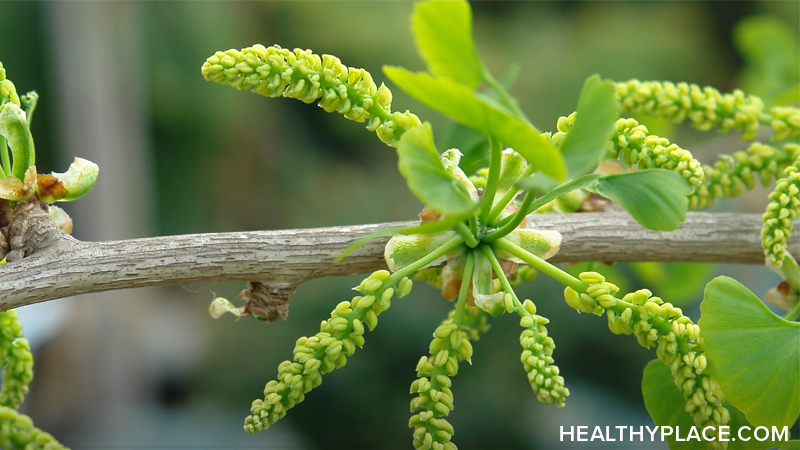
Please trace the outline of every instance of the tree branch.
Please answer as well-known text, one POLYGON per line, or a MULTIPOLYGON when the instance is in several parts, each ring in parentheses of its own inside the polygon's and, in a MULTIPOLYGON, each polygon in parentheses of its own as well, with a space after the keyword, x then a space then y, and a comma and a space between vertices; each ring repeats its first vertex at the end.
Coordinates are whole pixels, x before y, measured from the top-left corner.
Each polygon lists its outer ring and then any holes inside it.
MULTIPOLYGON (((23 259, 0 265, 0 310, 78 294, 156 285, 237 280, 258 281, 275 288, 293 288, 307 279, 340 275, 352 276, 386 267, 383 258, 383 248, 389 237, 377 239, 363 246, 339 263, 333 264, 333 259, 356 240, 378 229, 412 225, 413 221, 392 223, 305 229, 183 235, 105 242, 82 242, 65 235, 58 238, 55 243, 23 259)), ((689 213, 685 222, 674 232, 656 232, 645 230, 625 212, 531 215, 528 220, 538 228, 558 230, 563 236, 561 251, 550 260, 556 262, 596 261, 617 262, 631 261, 704 262, 763 264, 764 258, 760 240, 761 218, 758 214, 689 213)), ((796 232, 787 245, 794 257, 800 259, 800 241, 796 232)))

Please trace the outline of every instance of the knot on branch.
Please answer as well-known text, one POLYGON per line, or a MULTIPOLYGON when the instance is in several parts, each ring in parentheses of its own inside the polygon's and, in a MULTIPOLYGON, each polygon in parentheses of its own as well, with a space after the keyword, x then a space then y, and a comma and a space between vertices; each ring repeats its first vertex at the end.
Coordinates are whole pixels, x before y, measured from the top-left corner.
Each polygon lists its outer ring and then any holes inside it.
POLYGON ((286 321, 288 314, 290 297, 295 292, 296 285, 273 286, 257 281, 247 283, 247 288, 236 297, 241 300, 246 300, 247 302, 241 309, 241 315, 245 316, 249 315, 258 318, 267 320, 270 323, 274 322, 279 316, 286 321))
MULTIPOLYGON (((31 199, 19 203, 12 209, 7 209, 0 216, 0 253, 0 259, 4 258, 8 261, 18 260, 48 248, 57 243, 59 239, 69 235, 51 218, 47 203, 39 202, 35 194, 31 199)), ((71 221, 62 224, 66 229, 71 230, 71 221)))

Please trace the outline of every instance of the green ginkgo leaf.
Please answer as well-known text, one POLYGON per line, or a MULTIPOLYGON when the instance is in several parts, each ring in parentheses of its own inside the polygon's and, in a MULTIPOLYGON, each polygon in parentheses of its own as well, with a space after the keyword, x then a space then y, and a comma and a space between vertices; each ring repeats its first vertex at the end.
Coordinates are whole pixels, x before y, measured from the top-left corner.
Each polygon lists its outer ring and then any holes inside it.
POLYGON ((615 96, 616 90, 615 85, 609 81, 601 81, 600 76, 594 75, 587 79, 581 93, 576 111, 575 121, 561 146, 561 150, 571 179, 584 174, 595 168, 601 159, 606 155, 609 141, 614 131, 614 123, 619 117, 621 107, 615 96))
POLYGON ((31 135, 24 111, 17 105, 9 102, 0 106, 0 135, 5 138, 12 152, 13 159, 12 163, 11 174, 21 181, 24 180, 26 173, 30 167, 35 165, 35 153, 33 139, 31 135))
POLYGON ((472 16, 468 2, 461 0, 457 1, 433 1, 416 3, 411 17, 412 23, 412 31, 416 39, 417 46, 430 71, 437 76, 446 76, 473 90, 482 80, 484 67, 477 54, 472 37, 472 16))
POLYGON ((743 411, 750 422, 757 426, 791 426, 800 414, 800 323, 787 321, 771 312, 757 296, 739 282, 729 277, 719 276, 707 284, 701 308, 702 317, 699 323, 705 344, 709 372, 717 381, 730 402, 743 411))
POLYGON ((390 80, 417 100, 464 125, 496 138, 522 155, 530 165, 559 181, 565 178, 566 170, 560 151, 541 135, 537 129, 516 117, 506 109, 491 102, 489 97, 476 95, 471 89, 448 78, 436 78, 426 73, 414 73, 399 67, 384 66, 384 72, 390 80))
MULTIPOLYGON (((661 169, 647 169, 611 175, 588 174, 562 184, 534 201, 529 208, 530 213, 561 196, 578 189, 584 189, 599 194, 616 202, 625 208, 643 227, 654 230, 671 231, 684 221, 689 206, 685 196, 692 192, 692 186, 681 176, 673 172, 661 169)), ((524 189, 536 191, 546 185, 540 176, 518 181, 517 185, 524 189)))
POLYGON ((461 215, 475 208, 476 204, 472 199, 465 185, 446 170, 434 145, 433 136, 430 124, 426 122, 420 126, 412 128, 403 134, 397 148, 399 169, 402 175, 406 178, 409 188, 422 203, 445 215, 461 215))
MULTIPOLYGON (((682 393, 675 385, 669 368, 659 360, 653 360, 645 367, 642 383, 642 390, 646 408, 657 426, 671 428, 673 434, 665 436, 671 450, 708 450, 707 443, 700 435, 700 440, 692 439, 687 439, 691 429, 695 425, 691 417, 685 410, 685 400, 682 393), (675 435, 683 441, 678 442, 675 435)), ((720 437, 727 440, 727 450, 762 450, 774 447, 775 443, 772 439, 772 433, 767 440, 760 441, 753 434, 755 427, 748 422, 743 413, 726 401, 723 406, 728 410, 731 418, 727 425, 727 432, 720 437)), ((763 432, 759 431, 758 437, 763 439, 763 432)), ((698 433, 702 433, 702 428, 697 428, 698 433)))
POLYGON ((615 201, 628 211, 642 226, 651 230, 670 231, 675 229, 684 221, 688 206, 686 196, 692 192, 692 186, 680 175, 671 171, 660 169, 648 169, 605 176, 600 179, 594 187, 588 189, 600 195, 615 201))

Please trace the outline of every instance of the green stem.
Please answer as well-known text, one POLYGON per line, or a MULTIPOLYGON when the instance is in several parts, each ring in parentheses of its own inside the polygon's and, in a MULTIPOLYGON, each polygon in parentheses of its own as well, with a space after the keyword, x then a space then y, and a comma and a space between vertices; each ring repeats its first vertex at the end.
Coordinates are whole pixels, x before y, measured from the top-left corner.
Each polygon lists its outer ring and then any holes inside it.
POLYGON ((457 304, 453 319, 453 323, 457 325, 459 330, 463 321, 464 311, 466 307, 466 301, 468 296, 474 269, 474 263, 475 259, 474 252, 470 251, 467 256, 458 297, 457 304))
POLYGON ((521 307, 521 303, 507 278, 504 273, 502 268, 496 256, 489 245, 485 245, 481 246, 481 250, 490 262, 493 268, 495 273, 500 281, 504 291, 512 296, 515 307, 517 310, 521 307))
POLYGON ((531 192, 528 192, 525 197, 520 208, 511 218, 507 223, 500 228, 490 233, 482 239, 483 242, 490 243, 505 236, 516 228, 525 218, 527 214, 526 211, 534 200, 535 193, 531 192))
POLYGON ((489 171, 486 184, 481 201, 479 218, 481 223, 486 224, 491 213, 494 199, 497 189, 498 182, 500 175, 502 155, 502 149, 500 141, 495 138, 490 136, 489 140, 491 149, 489 171))
POLYGON ((393 286, 403 278, 413 273, 464 243, 462 236, 456 236, 439 247, 424 257, 396 272, 389 277, 383 284, 383 286, 393 286))
POLYGON ((467 225, 463 222, 459 222, 457 226, 456 225, 456 230, 464 241, 467 246, 471 248, 475 248, 479 243, 475 236, 467 225))
POLYGON ((7 142, 4 136, 0 136, 0 159, 2 166, 0 168, 3 172, 2 174, 4 178, 10 175, 11 171, 11 163, 9 157, 7 142))
MULTIPOLYGON (((487 223, 493 225, 496 218, 516 196, 520 190, 512 187, 495 203, 489 215, 487 223)), ((526 168, 519 178, 521 180, 527 178, 532 175, 536 168, 532 165, 526 168)))
POLYGON ((553 278, 563 284, 570 287, 580 294, 586 292, 587 286, 581 281, 568 273, 553 265, 534 255, 513 243, 504 239, 499 239, 492 243, 492 247, 508 252, 538 270, 553 278))
POLYGON ((477 217, 473 214, 474 215, 470 215, 468 222, 469 222, 469 228, 471 232, 472 235, 477 236, 478 234, 478 226, 477 217))
POLYGON ((797 302, 794 306, 783 318, 789 321, 793 321, 797 319, 800 315, 800 300, 799 298, 797 302))

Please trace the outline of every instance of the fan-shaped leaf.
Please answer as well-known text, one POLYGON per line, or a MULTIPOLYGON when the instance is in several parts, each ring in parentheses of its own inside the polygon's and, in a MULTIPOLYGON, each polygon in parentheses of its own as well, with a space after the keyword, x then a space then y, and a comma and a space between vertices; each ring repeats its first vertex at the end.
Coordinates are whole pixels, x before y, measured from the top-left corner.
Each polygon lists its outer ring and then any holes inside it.
POLYGON ((412 128, 403 134, 397 148, 399 159, 398 165, 401 173, 407 180, 409 188, 422 203, 445 215, 461 215, 475 208, 476 204, 471 198, 465 186, 445 169, 435 148, 430 124, 426 122, 420 126, 412 128))
POLYGON ((416 3, 412 17, 412 30, 416 39, 417 46, 430 71, 437 76, 447 76, 473 90, 483 79, 483 65, 476 52, 472 36, 472 16, 468 2, 460 0, 458 1, 433 1, 416 3))
POLYGON ((731 402, 746 414, 748 420, 756 426, 791 426, 800 414, 800 323, 787 321, 771 312, 756 295, 736 280, 720 275, 706 286, 704 299, 701 305, 702 317, 699 323, 705 344, 709 371, 718 381, 722 390, 731 402))

